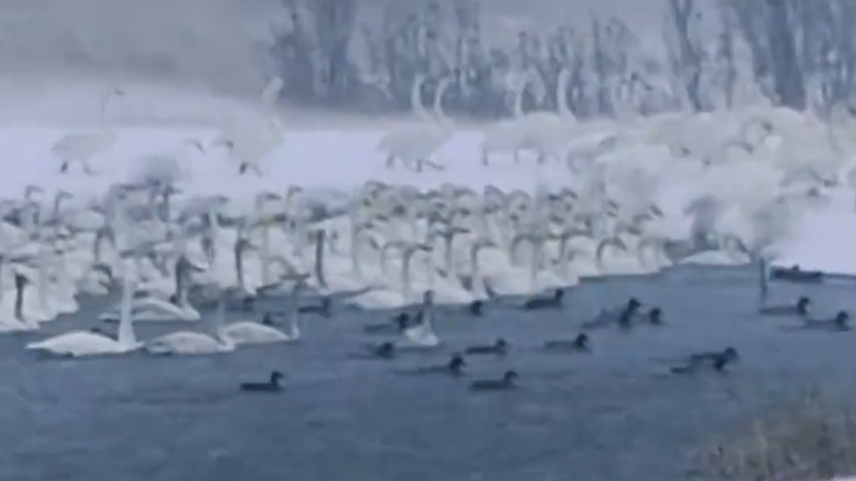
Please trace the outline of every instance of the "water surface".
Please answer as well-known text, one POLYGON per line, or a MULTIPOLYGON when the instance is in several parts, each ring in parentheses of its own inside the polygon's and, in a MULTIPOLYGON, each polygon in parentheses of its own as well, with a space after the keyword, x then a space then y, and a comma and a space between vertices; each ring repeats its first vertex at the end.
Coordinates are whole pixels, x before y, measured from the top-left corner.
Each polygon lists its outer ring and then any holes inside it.
MULTIPOLYGON (((755 315, 754 269, 680 269, 651 278, 604 279, 584 283, 570 292, 564 312, 534 315, 508 308, 494 308, 480 320, 453 311, 438 316, 437 331, 447 344, 437 352, 408 354, 392 361, 359 361, 348 358, 371 338, 362 333, 362 324, 381 321, 387 314, 341 310, 334 320, 307 318, 302 343, 250 348, 225 356, 162 359, 135 357, 113 359, 45 361, 29 356, 22 348, 31 335, 0 338, 0 429, 7 444, 0 454, 0 480, 161 481, 260 479, 380 481, 493 480, 663 481, 682 478, 689 450, 815 381, 841 395, 852 394, 856 386, 848 363, 856 338, 849 334, 783 332, 787 320, 762 319, 755 315), (664 308, 669 325, 661 328, 645 327, 626 333, 608 330, 593 333, 594 356, 546 354, 537 349, 546 339, 574 337, 580 324, 601 308, 623 303, 630 295, 664 308), (495 377, 511 367, 520 372, 522 388, 516 392, 470 393, 463 378, 401 376, 400 369, 444 361, 450 352, 472 343, 488 342, 501 335, 513 342, 513 353, 504 359, 470 359, 471 377, 495 377), (676 378, 663 375, 669 366, 658 359, 684 356, 695 350, 721 349, 729 344, 739 349, 744 359, 727 377, 676 378), (241 381, 264 380, 272 368, 287 372, 289 389, 280 395, 240 395, 236 388, 241 381)), ((850 307, 852 286, 774 286, 774 297, 787 302, 806 292, 824 312, 850 307)), ((101 300, 85 300, 80 314, 50 324, 42 335, 95 324, 101 300)), ((163 329, 145 327, 140 334, 144 339, 163 329)))

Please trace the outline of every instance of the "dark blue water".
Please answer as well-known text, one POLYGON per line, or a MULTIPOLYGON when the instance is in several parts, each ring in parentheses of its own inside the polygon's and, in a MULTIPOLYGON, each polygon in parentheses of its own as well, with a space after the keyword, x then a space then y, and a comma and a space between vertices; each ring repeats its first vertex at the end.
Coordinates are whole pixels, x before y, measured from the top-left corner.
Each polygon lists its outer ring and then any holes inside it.
MULTIPOLYGON (((133 357, 113 359, 48 361, 31 358, 22 348, 28 337, 7 337, 0 340, 0 429, 4 442, 0 457, 0 480, 81 480, 201 480, 384 481, 491 480, 662 481, 682 478, 688 452, 815 381, 840 395, 852 395, 856 382, 849 363, 856 341, 856 334, 789 332, 779 329, 789 321, 757 318, 754 269, 713 269, 678 270, 652 278, 607 279, 584 283, 571 292, 565 312, 539 315, 499 308, 478 320, 453 312, 439 317, 436 328, 447 345, 437 352, 407 355, 392 361, 360 361, 347 358, 368 340, 361 325, 382 320, 386 315, 345 311, 333 320, 309 319, 301 343, 244 349, 227 356, 164 359, 133 357), (661 328, 644 327, 625 334, 612 329, 593 333, 594 356, 545 354, 536 349, 546 339, 575 336, 579 324, 601 308, 622 303, 631 295, 664 308, 669 325, 661 328), (512 392, 470 393, 463 378, 401 376, 396 370, 444 361, 448 353, 469 343, 486 342, 503 335, 513 343, 513 353, 505 359, 471 359, 472 376, 496 377, 510 367, 520 372, 522 389, 512 392), (729 376, 671 377, 662 375, 669 367, 656 359, 684 356, 695 350, 720 349, 728 344, 738 348, 743 358, 729 376), (287 372, 289 390, 279 395, 240 395, 236 387, 241 381, 264 380, 272 368, 287 372)), ((824 311, 851 307, 854 287, 774 286, 774 296, 788 302, 804 292, 824 311)), ((73 319, 53 322, 42 335, 94 324, 98 310, 92 305, 73 319)))

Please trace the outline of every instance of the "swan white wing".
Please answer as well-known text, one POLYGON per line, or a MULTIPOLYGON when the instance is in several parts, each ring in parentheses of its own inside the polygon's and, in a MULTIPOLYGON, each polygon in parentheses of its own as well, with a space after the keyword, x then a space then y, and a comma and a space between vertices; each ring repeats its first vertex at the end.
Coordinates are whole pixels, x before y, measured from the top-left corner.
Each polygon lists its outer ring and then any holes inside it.
MULTIPOLYGON (((167 301, 153 297, 147 297, 133 300, 131 305, 133 320, 158 321, 196 321, 200 320, 200 315, 198 311, 189 306, 177 306, 167 301)), ((119 305, 100 316, 102 320, 116 321, 119 317, 119 305)))
POLYGON ((406 340, 417 346, 424 347, 433 347, 439 345, 440 341, 434 332, 430 324, 424 322, 418 325, 408 328, 403 333, 406 340))
POLYGON ((160 337, 151 340, 145 343, 144 348, 147 353, 155 355, 198 355, 222 353, 234 350, 234 345, 228 345, 209 335, 200 332, 180 331, 160 337))
POLYGON ((250 321, 232 323, 222 329, 222 335, 228 338, 237 345, 248 344, 261 344, 277 342, 286 342, 296 340, 296 337, 291 336, 270 326, 265 325, 250 321))
POLYGON ((99 334, 86 331, 75 331, 56 336, 45 340, 31 343, 27 345, 25 349, 43 352, 59 356, 80 357, 102 355, 113 355, 124 354, 134 348, 123 346, 115 340, 99 334))
POLYGON ((97 132, 74 133, 65 136, 53 144, 51 151, 54 155, 70 160, 88 160, 112 147, 116 141, 116 134, 111 131, 95 131, 97 132))

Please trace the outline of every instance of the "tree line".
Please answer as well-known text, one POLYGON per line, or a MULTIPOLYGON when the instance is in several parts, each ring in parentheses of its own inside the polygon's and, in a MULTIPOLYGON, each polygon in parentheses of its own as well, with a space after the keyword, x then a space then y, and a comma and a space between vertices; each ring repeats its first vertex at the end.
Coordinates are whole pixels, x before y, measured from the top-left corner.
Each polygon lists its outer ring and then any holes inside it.
POLYGON ((277 30, 269 54, 277 74, 285 80, 284 101, 310 107, 378 113, 409 111, 410 91, 417 73, 427 77, 423 92, 428 99, 440 78, 450 76, 455 80, 443 103, 449 113, 477 117, 498 117, 510 114, 514 86, 526 71, 534 71, 538 80, 523 96, 524 108, 556 109, 556 101, 564 101, 578 118, 601 116, 646 115, 681 109, 704 111, 731 107, 762 98, 771 104, 826 113, 832 105, 847 102, 853 93, 856 63, 856 2, 845 0, 722 0, 715 3, 693 0, 665 0, 668 16, 662 27, 662 52, 645 51, 637 35, 620 19, 590 15, 585 21, 544 31, 520 30, 510 48, 488 44, 483 31, 484 15, 477 0, 437 0, 420 7, 398 6, 385 9, 377 23, 360 23, 357 0, 283 0, 287 17, 277 30), (555 98, 556 82, 561 69, 568 69, 572 78, 564 100, 555 98), (701 27, 714 24, 715 34, 701 27))

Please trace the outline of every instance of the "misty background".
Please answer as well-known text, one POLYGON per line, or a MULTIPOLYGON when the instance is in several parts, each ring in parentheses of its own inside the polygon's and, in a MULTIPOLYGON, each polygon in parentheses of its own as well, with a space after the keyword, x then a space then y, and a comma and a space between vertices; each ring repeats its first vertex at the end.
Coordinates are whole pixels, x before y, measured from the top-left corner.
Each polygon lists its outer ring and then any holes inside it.
POLYGON ((273 75, 286 81, 280 105, 284 110, 324 114, 390 116, 407 114, 412 82, 418 72, 428 77, 422 92, 428 103, 439 78, 452 75, 456 80, 444 102, 448 112, 458 117, 482 119, 509 115, 513 90, 525 71, 536 71, 540 80, 525 92, 524 108, 556 109, 555 82, 561 68, 571 69, 574 78, 565 100, 578 117, 647 115, 672 110, 709 110, 760 101, 821 112, 850 99, 854 87, 856 35, 849 28, 856 19, 856 3, 846 0, 595 0, 181 0, 4 0, 0 5, 0 98, 4 122, 93 122, 102 93, 120 84, 129 94, 112 109, 118 122, 220 122, 237 110, 255 108, 259 91, 273 75))

